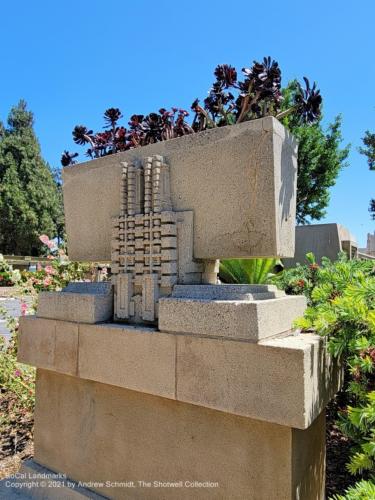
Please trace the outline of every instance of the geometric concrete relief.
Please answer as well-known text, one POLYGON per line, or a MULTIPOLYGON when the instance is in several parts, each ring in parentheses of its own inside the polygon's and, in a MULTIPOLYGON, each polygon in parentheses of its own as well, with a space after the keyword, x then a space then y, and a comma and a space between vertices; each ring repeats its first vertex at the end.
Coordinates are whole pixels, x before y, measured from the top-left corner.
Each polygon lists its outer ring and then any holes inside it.
POLYGON ((122 320, 133 323, 156 322, 158 315, 158 298, 169 296, 175 284, 198 284, 202 282, 203 265, 193 261, 193 211, 174 212, 172 208, 170 188, 170 168, 161 156, 155 155, 135 164, 122 162, 121 205, 121 214, 113 220, 112 245, 112 280, 115 292, 114 311, 114 321, 122 320))

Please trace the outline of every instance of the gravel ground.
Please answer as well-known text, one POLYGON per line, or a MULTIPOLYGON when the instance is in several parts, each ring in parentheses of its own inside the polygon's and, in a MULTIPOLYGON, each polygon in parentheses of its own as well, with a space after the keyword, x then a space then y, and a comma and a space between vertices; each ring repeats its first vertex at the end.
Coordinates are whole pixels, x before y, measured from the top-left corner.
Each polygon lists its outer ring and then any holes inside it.
POLYGON ((18 409, 14 394, 1 389, 0 394, 0 479, 8 476, 18 470, 23 459, 31 458, 33 455, 33 413, 25 409, 18 409))

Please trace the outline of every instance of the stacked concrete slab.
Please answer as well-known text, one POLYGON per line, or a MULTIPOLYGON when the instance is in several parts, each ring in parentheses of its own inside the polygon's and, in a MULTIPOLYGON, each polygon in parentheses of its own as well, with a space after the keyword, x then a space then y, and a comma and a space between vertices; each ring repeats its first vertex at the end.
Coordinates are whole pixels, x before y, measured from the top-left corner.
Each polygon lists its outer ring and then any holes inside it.
MULTIPOLYGON (((37 367, 35 430, 35 464, 61 473, 109 498, 192 499, 324 499, 325 445, 324 407, 340 385, 340 372, 327 354, 322 338, 292 331, 292 321, 302 314, 306 305, 304 297, 290 297, 268 285, 219 285, 215 281, 218 258, 293 255, 296 176, 296 144, 276 120, 268 118, 231 127, 226 127, 115 155, 65 170, 64 192, 70 256, 80 259, 110 259, 112 218, 122 214, 125 232, 127 223, 123 200, 116 190, 120 188, 124 162, 132 161, 131 168, 137 170, 137 159, 159 155, 168 167, 172 201, 167 210, 193 212, 193 234, 189 244, 177 245, 176 259, 202 269, 200 283, 185 284, 179 272, 171 292, 158 297, 156 293, 128 296, 136 305, 145 302, 157 312, 156 323, 113 316, 113 288, 120 294, 123 281, 143 282, 137 273, 98 288, 96 284, 73 285, 61 293, 41 296, 37 317, 21 318, 19 360, 37 367)), ((131 260, 121 247, 127 236, 116 247, 116 263, 131 260)), ((153 273, 142 265, 146 283, 153 273)), ((152 277, 156 286, 163 277, 155 272, 152 277)), ((176 241, 188 241, 178 236, 178 224, 176 241)))

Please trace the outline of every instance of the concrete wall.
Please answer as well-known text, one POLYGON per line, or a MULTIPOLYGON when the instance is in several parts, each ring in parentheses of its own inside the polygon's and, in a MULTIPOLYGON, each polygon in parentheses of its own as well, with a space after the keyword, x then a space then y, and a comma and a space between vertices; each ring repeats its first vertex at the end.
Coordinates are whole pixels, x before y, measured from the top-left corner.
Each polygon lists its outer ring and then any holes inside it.
POLYGON ((286 500, 316 500, 324 498, 324 463, 325 459, 324 438, 324 414, 320 415, 309 429, 302 431, 188 404, 42 370, 37 371, 37 400, 35 424, 35 461, 79 481, 119 482, 134 481, 136 488, 114 487, 97 487, 93 489, 111 498, 126 499, 177 499, 286 500), (218 487, 194 488, 139 487, 137 481, 186 482, 205 482, 218 483, 218 487))
POLYGON ((69 256, 73 260, 107 261, 111 259, 111 218, 120 215, 120 199, 121 161, 136 162, 155 154, 162 155, 170 166, 171 193, 173 210, 178 211, 194 210, 194 257, 198 259, 275 256, 292 256, 294 251, 295 202, 297 163, 297 143, 279 122, 271 116, 263 119, 211 130, 127 151, 64 169, 63 176, 64 203, 69 256))
POLYGON ((344 227, 338 224, 313 224, 315 225, 297 226, 295 229, 295 254, 294 258, 283 259, 283 262, 286 267, 295 267, 298 263, 302 264, 306 264, 306 253, 313 252, 318 263, 321 263, 322 257, 327 257, 333 261, 337 259, 338 253, 342 251, 346 252, 349 258, 353 258, 356 254, 358 246, 353 235, 344 227))

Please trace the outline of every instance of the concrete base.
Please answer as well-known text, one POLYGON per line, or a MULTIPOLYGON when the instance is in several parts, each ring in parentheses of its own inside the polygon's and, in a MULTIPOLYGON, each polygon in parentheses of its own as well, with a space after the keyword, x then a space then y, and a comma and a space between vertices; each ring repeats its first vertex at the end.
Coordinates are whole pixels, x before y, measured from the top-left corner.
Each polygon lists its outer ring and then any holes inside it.
POLYGON ((99 383, 59 374, 39 369, 37 376, 37 403, 35 419, 35 460, 76 480, 91 486, 90 482, 100 482, 92 488, 106 497, 118 499, 228 499, 269 500, 324 499, 325 451, 324 447, 325 419, 323 412, 306 431, 243 417, 99 383))
MULTIPOLYGON (((306 306, 303 298, 280 297, 274 299, 238 301, 248 307, 255 303, 256 318, 248 316, 248 321, 258 333, 258 343, 250 336, 244 320, 242 331, 238 313, 232 320, 238 329, 223 331, 214 316, 201 315, 206 331, 194 331, 194 314, 190 314, 191 323, 181 324, 177 332, 167 332, 145 327, 106 323, 92 324, 23 316, 20 322, 18 360, 37 367, 35 426, 35 460, 40 464, 65 475, 109 498, 144 499, 179 499, 321 500, 324 496, 325 456, 324 407, 341 385, 341 369, 328 357, 322 337, 290 332, 272 336, 277 332, 287 329, 293 318, 282 313, 283 305, 291 317, 306 306), (244 340, 241 331, 248 334, 244 340)), ((227 300, 227 293, 256 295, 265 291, 261 289, 236 287, 222 289, 214 286, 202 288, 211 298, 199 299, 170 298, 166 300, 197 303, 227 313, 226 307, 238 302, 227 300)))
POLYGON ((294 335, 266 339, 258 343, 222 338, 203 338, 198 336, 169 334, 149 328, 115 324, 88 325, 26 316, 21 318, 18 357, 18 361, 44 369, 89 380, 226 412, 258 420, 301 429, 309 427, 341 385, 341 372, 327 354, 322 337, 310 334, 294 335))

